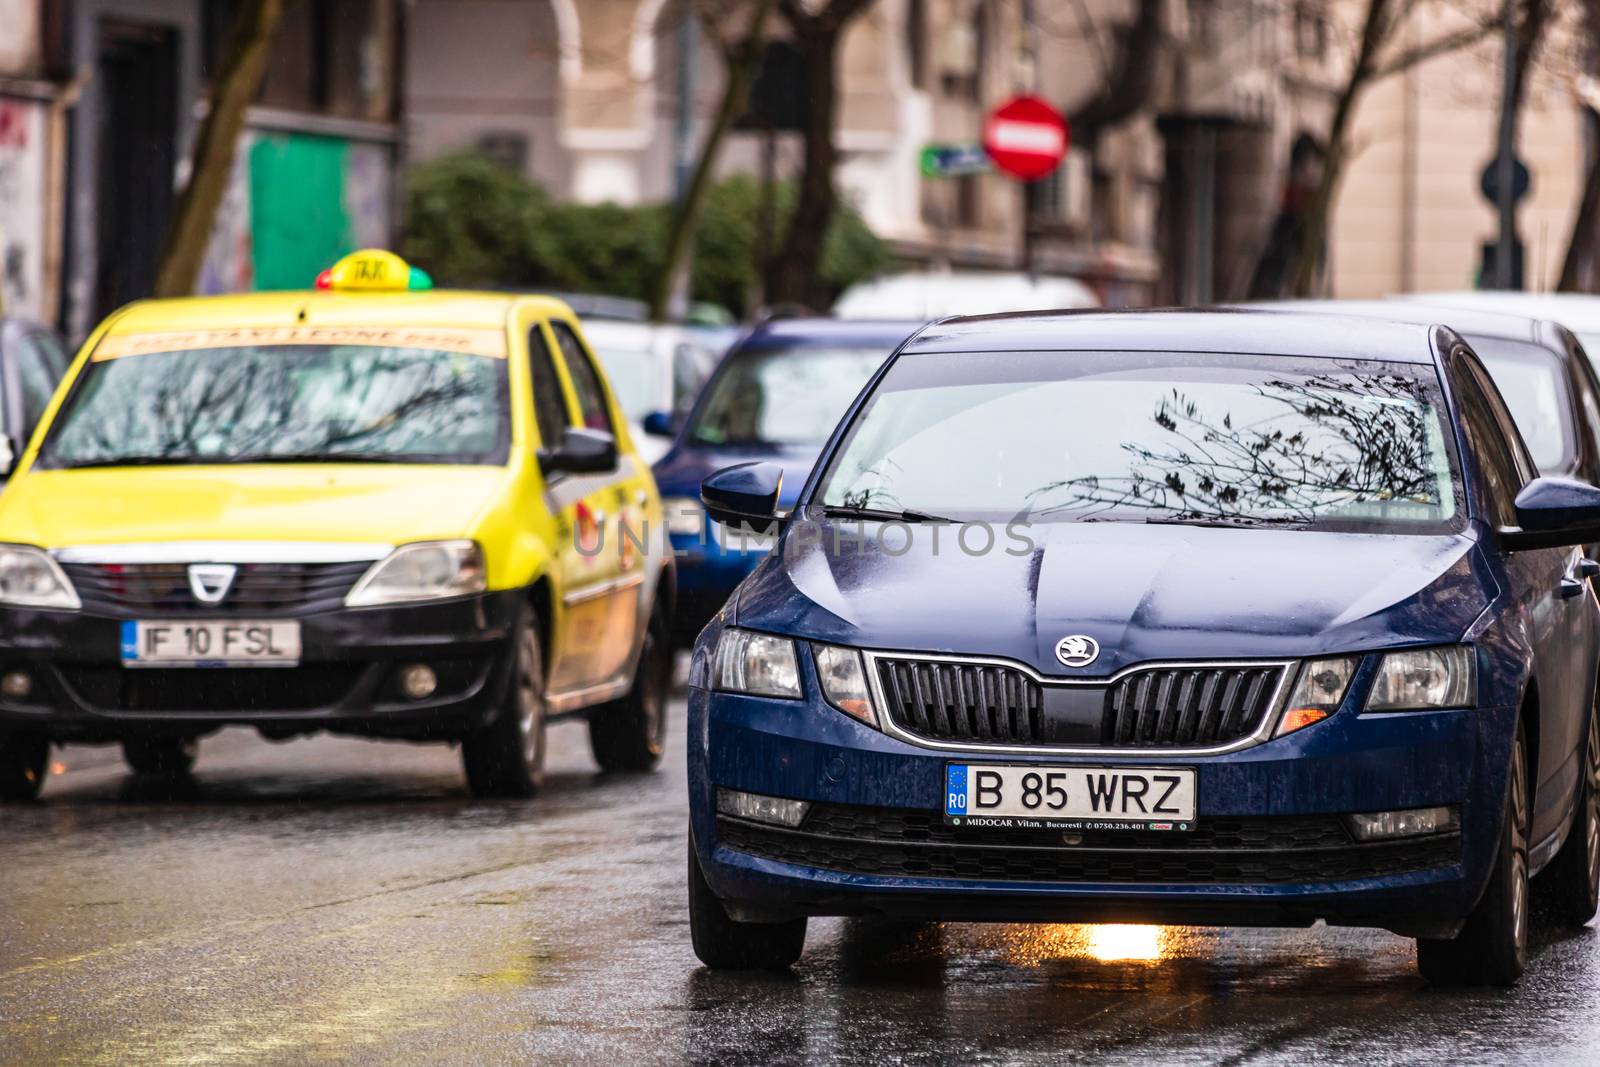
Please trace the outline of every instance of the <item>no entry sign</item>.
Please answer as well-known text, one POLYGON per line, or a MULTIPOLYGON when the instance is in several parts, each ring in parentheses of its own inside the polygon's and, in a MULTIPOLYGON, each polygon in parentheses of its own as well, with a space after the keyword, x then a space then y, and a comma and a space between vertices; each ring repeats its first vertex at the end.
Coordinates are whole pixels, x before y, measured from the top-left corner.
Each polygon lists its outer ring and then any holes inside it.
POLYGON ((985 150, 1000 170, 1024 181, 1036 180, 1052 172, 1065 156, 1069 143, 1069 133, 1066 121, 1056 109, 1038 96, 1017 96, 995 109, 986 120, 983 141, 985 150))

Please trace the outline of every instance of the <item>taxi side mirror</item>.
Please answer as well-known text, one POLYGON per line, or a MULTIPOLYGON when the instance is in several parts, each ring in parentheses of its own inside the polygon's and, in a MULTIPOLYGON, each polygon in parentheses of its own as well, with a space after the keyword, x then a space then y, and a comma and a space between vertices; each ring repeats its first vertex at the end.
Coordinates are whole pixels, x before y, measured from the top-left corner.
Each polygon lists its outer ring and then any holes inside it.
POLYGON ((8 434, 0 434, 0 480, 8 478, 15 470, 21 450, 16 439, 8 434))
POLYGON ((561 474, 594 474, 611 472, 618 467, 618 451, 614 437, 609 433, 597 430, 569 427, 564 431, 560 445, 554 449, 543 449, 537 454, 541 469, 546 475, 561 474))

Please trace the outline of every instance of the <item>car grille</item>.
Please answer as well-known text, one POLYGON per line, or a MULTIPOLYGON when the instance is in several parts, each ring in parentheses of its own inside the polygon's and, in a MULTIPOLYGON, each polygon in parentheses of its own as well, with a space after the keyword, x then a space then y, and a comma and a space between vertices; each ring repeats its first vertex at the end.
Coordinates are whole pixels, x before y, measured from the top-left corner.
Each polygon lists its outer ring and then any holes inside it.
POLYGON ((1107 693, 1103 730, 1104 744, 1115 747, 1205 746, 1230 743, 1251 735, 1272 705, 1284 668, 1277 666, 1266 667, 1147 669, 1124 677, 1111 685, 1107 693))
POLYGON ((842 873, 880 876, 1036 883, 1191 885, 1314 884, 1394 875, 1459 864, 1462 841, 1459 832, 1403 841, 1355 844, 1336 815, 1200 819, 1192 832, 1103 831, 1068 834, 1058 830, 976 830, 945 825, 937 813, 817 804, 797 831, 719 816, 716 829, 722 845, 759 858, 842 873))
POLYGON ((86 704, 109 711, 144 712, 236 712, 307 711, 339 704, 351 693, 366 667, 365 664, 310 664, 289 668, 174 669, 67 666, 61 668, 62 679, 86 704))
POLYGON ((907 733, 934 741, 1031 746, 1063 745, 1117 748, 1215 747, 1241 741, 1254 733, 1272 709, 1286 668, 1279 664, 1141 668, 1108 683, 1067 685, 1042 683, 1020 668, 997 664, 879 656, 875 659, 879 686, 892 721, 907 733), (1071 715, 1087 716, 1087 723, 1070 723, 1071 715), (1054 698, 1072 695, 1071 708, 1054 698))
POLYGON ((240 563, 230 590, 219 604, 202 604, 190 591, 187 564, 129 564, 67 563, 62 565, 86 609, 138 617, 169 615, 228 614, 253 616, 304 613, 337 608, 358 579, 371 567, 370 562, 344 562, 336 563, 240 563))
POLYGON ((1000 742, 1018 744, 1043 743, 1041 686, 1023 671, 1003 666, 882 658, 878 663, 881 686, 896 722, 917 735, 935 740, 1000 742))

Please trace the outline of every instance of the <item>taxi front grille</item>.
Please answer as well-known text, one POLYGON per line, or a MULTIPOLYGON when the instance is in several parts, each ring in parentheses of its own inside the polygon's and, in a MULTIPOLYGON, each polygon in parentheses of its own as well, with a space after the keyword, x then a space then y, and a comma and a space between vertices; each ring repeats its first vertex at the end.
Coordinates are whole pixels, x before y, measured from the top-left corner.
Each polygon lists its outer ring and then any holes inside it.
POLYGON ((63 563, 62 568, 72 582, 85 609, 135 617, 210 614, 255 616, 304 613, 339 608, 348 592, 372 564, 366 561, 330 563, 240 563, 227 595, 217 604, 204 604, 191 593, 186 563, 117 564, 107 563, 63 563))

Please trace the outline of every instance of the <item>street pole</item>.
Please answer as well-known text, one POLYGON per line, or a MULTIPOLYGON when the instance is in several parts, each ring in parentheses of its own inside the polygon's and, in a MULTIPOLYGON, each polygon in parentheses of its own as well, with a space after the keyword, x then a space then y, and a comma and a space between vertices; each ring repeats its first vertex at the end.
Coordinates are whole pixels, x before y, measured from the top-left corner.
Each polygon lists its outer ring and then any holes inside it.
POLYGON ((1516 238, 1515 217, 1514 165, 1516 108, 1514 99, 1517 55, 1517 38, 1513 2, 1505 0, 1503 20, 1503 70, 1502 103, 1498 133, 1497 182, 1496 196, 1499 218, 1499 231, 1496 255, 1495 288, 1512 289, 1515 283, 1513 264, 1516 238))
MULTIPOLYGON (((698 44, 698 26, 693 4, 687 4, 678 29, 677 102, 674 127, 674 200, 681 207, 686 196, 695 163, 693 136, 693 114, 696 85, 695 75, 698 44)), ((695 245, 691 235, 671 280, 671 294, 668 302, 668 316, 674 319, 683 319, 688 312, 695 245)))

